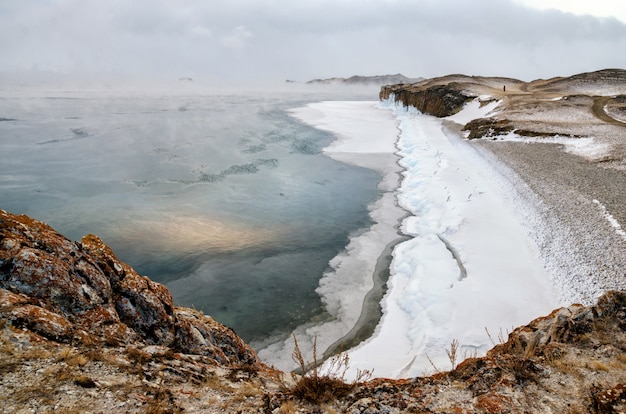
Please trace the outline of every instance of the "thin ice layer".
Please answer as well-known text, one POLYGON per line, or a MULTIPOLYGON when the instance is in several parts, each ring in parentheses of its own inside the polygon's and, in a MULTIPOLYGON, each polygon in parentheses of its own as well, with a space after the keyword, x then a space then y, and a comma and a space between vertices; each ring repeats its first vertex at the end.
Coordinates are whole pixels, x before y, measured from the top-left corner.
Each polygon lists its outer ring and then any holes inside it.
MULTIPOLYGON (((305 356, 312 356, 314 337, 319 355, 356 328, 358 324, 370 322, 360 320, 365 298, 374 285, 373 280, 379 259, 385 248, 399 238, 398 228, 401 219, 407 212, 397 206, 394 191, 399 186, 399 171, 398 158, 394 153, 398 133, 396 120, 392 113, 375 108, 377 102, 321 102, 293 110, 292 114, 297 118, 320 129, 331 131, 338 139, 323 150, 327 155, 342 162, 375 170, 381 173, 382 178, 379 187, 382 192, 380 198, 368 206, 374 225, 351 237, 346 249, 329 263, 331 270, 323 275, 317 290, 322 299, 330 318, 324 321, 313 321, 309 324, 298 328, 294 333, 298 339, 299 346, 305 356)), ((297 368, 291 358, 294 344, 292 338, 271 342, 257 353, 265 362, 284 370, 297 368)))

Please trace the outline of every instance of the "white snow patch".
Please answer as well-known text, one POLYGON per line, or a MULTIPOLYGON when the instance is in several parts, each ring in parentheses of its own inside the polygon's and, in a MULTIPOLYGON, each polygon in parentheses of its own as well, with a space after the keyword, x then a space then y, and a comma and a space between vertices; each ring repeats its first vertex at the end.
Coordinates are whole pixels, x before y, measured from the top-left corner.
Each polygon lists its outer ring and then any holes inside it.
MULTIPOLYGON (((425 374, 432 369, 431 361, 440 369, 449 369, 450 362, 445 351, 455 339, 461 343, 460 355, 465 352, 482 354, 493 345, 484 328, 494 333, 526 323, 536 316, 550 312, 558 303, 537 248, 530 239, 514 206, 507 204, 501 190, 492 179, 493 172, 467 142, 457 137, 447 136, 442 129, 442 120, 392 106, 400 122, 402 132, 398 144, 404 178, 398 193, 398 202, 413 214, 403 222, 403 231, 414 238, 395 247, 387 293, 382 302, 383 317, 373 336, 359 346, 348 351, 351 363, 348 375, 355 375, 357 369, 374 369, 375 375, 385 377, 411 377, 425 374), (464 279, 456 258, 462 261, 467 274, 464 279), (445 241, 456 250, 454 254, 447 247, 445 241)), ((470 105, 467 109, 471 114, 459 114, 455 119, 464 120, 487 114, 489 110, 470 105)))
MULTIPOLYGON (((306 111, 297 110, 295 114, 311 124, 334 132, 339 138, 325 150, 329 156, 356 163, 361 159, 359 154, 372 156, 371 151, 395 151, 398 122, 401 133, 396 145, 404 171, 400 187, 396 192, 398 204, 412 214, 402 222, 402 231, 413 238, 397 245, 394 250, 387 292, 381 303, 383 315, 373 336, 348 352, 351 363, 346 378, 355 377, 357 370, 372 369, 377 377, 414 377, 432 371, 431 361, 440 369, 448 369, 450 364, 446 351, 453 339, 460 341, 459 353, 482 354, 493 345, 485 329, 494 335, 525 323, 558 307, 558 301, 536 246, 531 240, 521 220, 522 206, 513 204, 495 171, 474 149, 470 143, 455 135, 445 133, 441 119, 423 115, 413 108, 406 108, 389 101, 390 111, 376 109, 373 103, 327 103, 309 106, 306 111)), ((352 241, 346 252, 331 262, 334 269, 322 279, 318 290, 334 319, 326 322, 313 322, 296 330, 298 341, 304 355, 311 355, 313 338, 317 336, 318 351, 323 350, 353 327, 359 316, 364 295, 371 285, 372 258, 376 259, 385 243, 379 240, 385 237, 392 239, 394 197, 379 199, 384 205, 370 207, 377 225, 385 225, 385 230, 370 229, 371 237, 352 241)), ((284 370, 295 367, 290 359, 294 341, 287 339, 261 350, 259 354, 264 361, 284 370)), ((449 119, 460 122, 486 116, 496 107, 495 103, 480 108, 477 101, 449 119)), ((390 173, 387 166, 380 170, 390 173)))
POLYGON ((598 159, 610 153, 611 147, 609 144, 597 142, 595 138, 591 137, 577 138, 557 136, 553 137, 529 137, 517 135, 514 131, 509 133, 510 134, 487 138, 499 141, 506 141, 530 143, 544 143, 559 144, 564 146, 564 150, 569 153, 591 159, 598 159))
POLYGON ((626 231, 624 231, 618 221, 609 213, 604 205, 597 199, 592 199, 593 203, 597 204, 603 213, 605 218, 615 230, 616 233, 620 236, 626 241, 626 231))
POLYGON ((482 103, 490 97, 481 97, 467 103, 461 111, 451 116, 444 118, 460 124, 464 125, 473 120, 495 115, 494 111, 501 101, 492 101, 486 104, 482 103))

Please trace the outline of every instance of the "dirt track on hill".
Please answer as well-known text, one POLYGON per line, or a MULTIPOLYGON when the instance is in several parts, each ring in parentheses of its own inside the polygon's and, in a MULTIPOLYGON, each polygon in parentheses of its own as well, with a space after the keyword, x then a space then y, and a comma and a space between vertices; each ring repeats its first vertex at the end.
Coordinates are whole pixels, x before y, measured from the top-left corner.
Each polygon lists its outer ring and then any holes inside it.
POLYGON ((599 119, 605 122, 615 125, 622 126, 626 127, 626 122, 623 122, 612 117, 606 112, 605 107, 614 97, 602 96, 596 98, 592 106, 592 113, 599 119))

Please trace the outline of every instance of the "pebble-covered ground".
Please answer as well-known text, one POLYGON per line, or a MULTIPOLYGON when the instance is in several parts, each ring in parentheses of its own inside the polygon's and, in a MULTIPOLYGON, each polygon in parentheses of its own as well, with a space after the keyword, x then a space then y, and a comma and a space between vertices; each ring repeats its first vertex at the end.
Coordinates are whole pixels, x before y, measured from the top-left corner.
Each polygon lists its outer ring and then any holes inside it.
POLYGON ((489 138, 471 142, 507 177, 533 212, 527 212, 529 229, 537 241, 564 304, 579 302, 589 304, 608 289, 626 289, 626 125, 618 118, 613 116, 622 105, 620 99, 612 96, 626 91, 614 85, 598 86, 587 95, 580 95, 580 86, 574 81, 561 83, 558 89, 526 91, 514 89, 500 95, 502 102, 495 117, 508 120, 516 128, 557 135, 545 137, 489 138))

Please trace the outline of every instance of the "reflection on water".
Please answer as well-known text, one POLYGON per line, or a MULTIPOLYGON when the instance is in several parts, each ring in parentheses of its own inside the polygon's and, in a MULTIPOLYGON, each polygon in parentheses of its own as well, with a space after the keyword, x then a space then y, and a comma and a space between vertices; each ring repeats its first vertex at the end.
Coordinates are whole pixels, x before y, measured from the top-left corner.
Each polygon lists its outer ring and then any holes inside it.
POLYGON ((321 99, 372 99, 373 94, 357 95, 343 88, 340 96, 334 91, 298 93, 238 93, 217 95, 198 90, 164 94, 93 92, 0 92, 0 208, 29 215, 46 222, 75 241, 90 232, 103 238, 121 259, 152 278, 168 284, 178 304, 195 306, 232 327, 247 340, 262 338, 278 331, 286 332, 312 318, 324 317, 316 287, 330 260, 345 247, 350 234, 370 225, 366 205, 378 196, 378 173, 334 161, 320 152, 334 137, 296 121, 285 110, 321 99))
POLYGON ((257 246, 270 245, 281 239, 281 232, 287 231, 275 225, 269 228, 246 226, 241 223, 230 223, 199 217, 171 216, 161 216, 160 219, 136 219, 120 230, 119 238, 121 242, 129 244, 139 244, 143 248, 147 250, 190 252, 230 252, 257 246))

